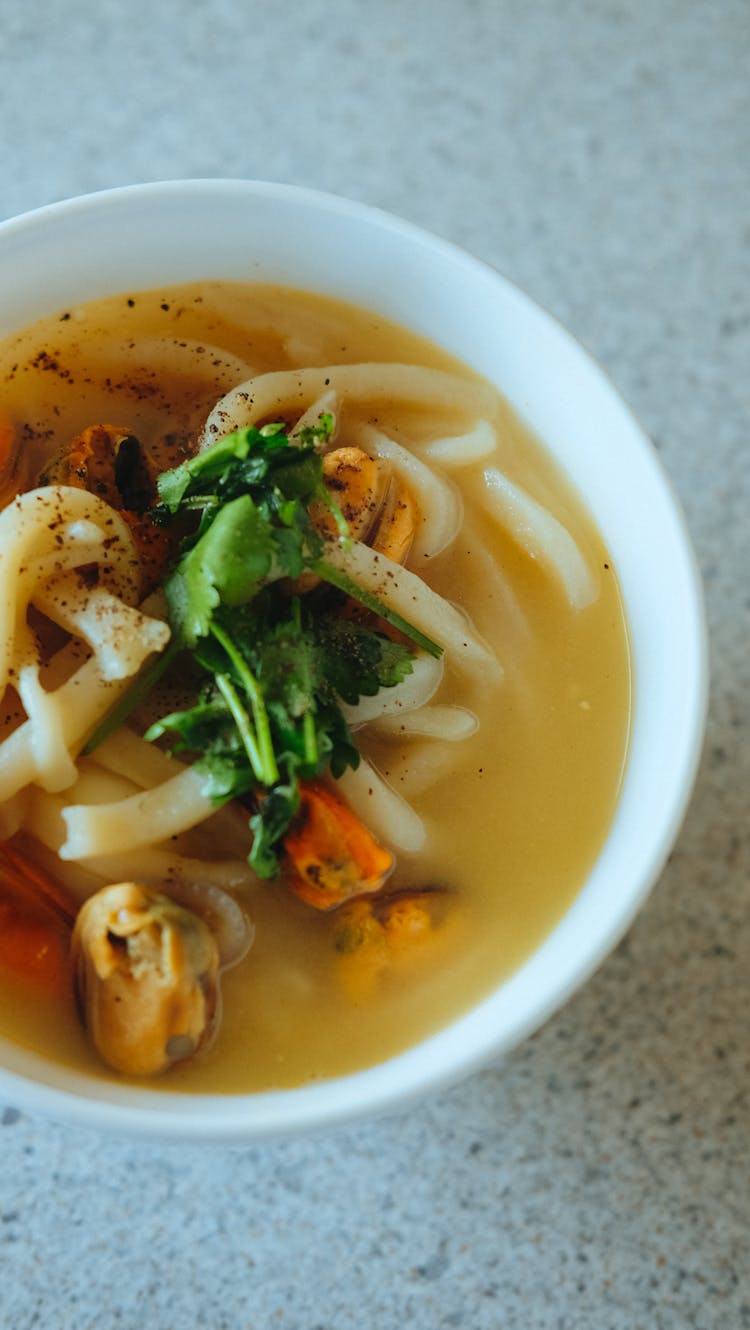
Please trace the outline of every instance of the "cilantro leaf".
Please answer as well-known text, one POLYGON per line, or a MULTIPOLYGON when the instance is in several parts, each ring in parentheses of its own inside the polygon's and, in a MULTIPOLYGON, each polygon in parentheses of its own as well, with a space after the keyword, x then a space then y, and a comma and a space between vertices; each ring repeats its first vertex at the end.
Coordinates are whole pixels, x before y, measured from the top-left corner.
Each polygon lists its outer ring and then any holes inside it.
POLYGON ((392 686, 402 681, 412 670, 412 652, 407 646, 393 641, 357 622, 330 615, 319 620, 317 633, 324 674, 334 692, 350 705, 355 705, 361 696, 374 696, 381 687, 392 686))
POLYGON ((170 514, 176 513, 187 494, 195 489, 197 484, 220 479, 228 466, 234 461, 246 458, 252 442, 253 431, 239 431, 218 440, 209 447, 176 467, 161 474, 157 481, 157 490, 162 504, 170 514))
POLYGON ((299 785, 295 782, 287 785, 277 785, 263 800, 258 812, 251 817, 249 826, 253 836, 253 844, 248 858, 251 865, 260 877, 276 877, 280 869, 278 847, 300 805, 299 785))
POLYGON ((203 535, 183 557, 167 579, 164 587, 170 614, 170 623, 179 640, 187 646, 194 646, 198 638, 209 634, 213 612, 222 603, 235 607, 252 599, 265 579, 280 572, 276 560, 277 547, 271 525, 258 510, 249 495, 242 495, 221 508, 203 535))

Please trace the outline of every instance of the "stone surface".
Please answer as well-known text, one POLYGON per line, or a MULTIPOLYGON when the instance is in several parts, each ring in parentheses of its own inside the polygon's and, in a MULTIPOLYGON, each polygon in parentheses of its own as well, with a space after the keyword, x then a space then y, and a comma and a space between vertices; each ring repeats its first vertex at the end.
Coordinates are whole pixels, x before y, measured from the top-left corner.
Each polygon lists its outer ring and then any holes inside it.
POLYGON ((750 1164, 748 726, 750 319, 750 11, 745 0, 714 3, 514 0, 313 0, 299 7, 232 0, 144 2, 0 0, 0 218, 82 191, 141 180, 194 175, 256 176, 314 185, 387 207, 461 243, 497 266, 561 319, 601 361, 655 441, 688 515, 705 581, 713 648, 713 686, 706 751, 690 815, 661 882, 628 937, 585 989, 509 1060, 404 1114, 315 1139, 239 1150, 146 1145, 116 1140, 0 1110, 0 1326, 104 1330, 209 1326, 214 1330, 359 1330, 366 1326, 503 1330, 737 1330, 750 1325, 750 1164))

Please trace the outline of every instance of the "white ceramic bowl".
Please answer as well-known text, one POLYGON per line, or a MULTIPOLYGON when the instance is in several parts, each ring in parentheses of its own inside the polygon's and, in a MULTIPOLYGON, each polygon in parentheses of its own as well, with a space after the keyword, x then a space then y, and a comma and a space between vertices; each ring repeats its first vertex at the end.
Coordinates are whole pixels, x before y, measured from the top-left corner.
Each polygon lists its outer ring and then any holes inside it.
POLYGON ((0 1042, 0 1093, 7 1100, 58 1118, 156 1136, 241 1141, 321 1127, 398 1105, 461 1077, 517 1045, 570 996, 621 938, 663 867, 686 809, 702 742, 707 685, 706 646, 699 580, 685 525, 653 449, 597 367, 556 323, 498 274, 450 245, 400 220, 354 203, 294 187, 253 182, 205 180, 129 187, 57 204, 0 225, 0 337, 58 309, 108 294, 202 278, 269 281, 317 291, 372 308, 426 336, 439 335, 445 347, 494 382, 562 463, 596 517, 618 570, 631 632, 635 679, 632 741, 627 771, 612 830, 580 894, 558 925, 520 970, 465 1016, 402 1055, 363 1072, 302 1088, 243 1096, 186 1096, 120 1086, 62 1068, 6 1042, 0 1042))

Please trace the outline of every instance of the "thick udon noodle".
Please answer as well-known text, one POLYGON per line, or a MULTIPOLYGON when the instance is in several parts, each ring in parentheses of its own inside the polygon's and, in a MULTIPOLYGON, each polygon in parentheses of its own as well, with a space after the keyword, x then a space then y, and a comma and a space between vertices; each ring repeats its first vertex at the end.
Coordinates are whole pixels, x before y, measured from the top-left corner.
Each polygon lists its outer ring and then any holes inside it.
MULTIPOLYGON (((493 530, 523 579, 543 575, 549 596, 564 600, 571 622, 595 603, 601 592, 601 559, 588 536, 582 543, 565 519, 504 469, 503 416, 493 389, 472 377, 433 365, 365 361, 250 371, 251 359, 223 346, 207 348, 214 367, 208 379, 224 388, 195 433, 200 447, 236 428, 282 418, 291 434, 327 410, 338 423, 332 447, 345 441, 376 457, 415 500, 419 521, 405 568, 363 543, 330 542, 325 557, 435 640, 445 650, 441 662, 420 651, 405 681, 344 710, 362 753, 361 765, 339 781, 342 794, 372 831, 405 859, 407 883, 419 875, 412 865, 429 842, 433 827, 424 796, 433 787, 443 787, 481 725, 493 725, 492 697, 517 689, 516 709, 532 704, 519 688, 530 632, 519 592, 486 549, 493 530), (458 539, 480 547, 488 589, 498 582, 502 614, 522 628, 499 652, 445 588, 445 566, 458 539)), ((131 723, 85 757, 86 739, 151 657, 165 649, 170 636, 160 593, 138 604, 137 555, 128 525, 97 496, 69 486, 35 486, 12 500, 0 515, 0 677, 6 712, 0 747, 0 794, 3 838, 21 833, 80 900, 107 881, 129 879, 152 884, 199 881, 248 894, 250 911, 269 887, 257 882, 246 860, 246 819, 233 804, 218 810, 205 794, 200 773, 145 742, 131 723), (69 643, 48 660, 41 652, 27 619, 30 607, 67 633, 69 643), (96 586, 80 570, 97 566, 96 586)), ((192 345, 146 336, 141 351, 162 374, 176 374, 192 345)))

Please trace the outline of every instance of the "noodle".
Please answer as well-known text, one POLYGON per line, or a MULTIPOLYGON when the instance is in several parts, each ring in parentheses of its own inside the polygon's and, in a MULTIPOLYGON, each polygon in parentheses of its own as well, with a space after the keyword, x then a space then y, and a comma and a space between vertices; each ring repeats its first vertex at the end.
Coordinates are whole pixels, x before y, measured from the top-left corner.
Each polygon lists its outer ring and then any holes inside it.
POLYGON ((39 782, 51 789, 63 789, 73 783, 76 777, 76 765, 66 743, 62 712, 56 702, 54 694, 47 693, 40 684, 38 663, 18 669, 17 687, 20 699, 29 718, 31 755, 39 782))
POLYGON ((233 354, 224 347, 205 342, 175 337, 171 338, 157 338, 140 340, 135 349, 137 360, 145 366, 154 359, 160 366, 162 373, 205 377, 212 386, 228 385, 247 380, 254 372, 252 366, 243 358, 233 354))
MULTIPOLYGON (((129 685, 129 678, 113 680, 104 677, 97 657, 92 657, 49 697, 60 719, 62 740, 69 753, 73 754, 80 750, 92 729, 121 697, 129 685)), ((27 719, 0 744, 0 800, 6 800, 33 781, 50 791, 62 789, 68 781, 61 782, 61 776, 40 763, 34 748, 34 722, 27 719)), ((147 640, 140 643, 142 655, 141 664, 153 653, 147 640)))
POLYGON ((454 540, 461 524, 463 506, 460 494, 451 483, 433 472, 413 454, 371 426, 366 426, 359 433, 365 449, 372 455, 389 463, 397 476, 405 481, 416 497, 419 509, 419 523, 415 534, 410 557, 412 561, 422 562, 441 554, 454 540))
POLYGON ((485 461, 495 452, 497 445, 495 433, 489 422, 485 420, 479 420, 473 429, 466 434, 433 440, 422 451, 423 456, 445 468, 459 469, 480 461, 485 461))
POLYGON ((419 798, 448 775, 455 767, 455 754, 449 745, 436 744, 431 740, 423 742, 411 740, 407 751, 402 753, 394 752, 391 758, 383 762, 384 773, 391 785, 396 786, 405 800, 419 798))
POLYGON ((560 582, 571 605, 578 610, 584 608, 596 599, 598 592, 597 580, 570 533, 552 514, 529 495, 511 482, 505 475, 495 468, 488 468, 483 475, 484 483, 479 492, 480 500, 488 512, 526 553, 533 559, 538 559, 560 582))
POLYGON ((205 778, 197 768, 189 767, 179 774, 149 790, 143 790, 111 803, 96 805, 70 804, 63 813, 68 835, 59 851, 62 859, 82 859, 144 847, 177 835, 209 817, 214 811, 213 802, 203 793, 205 778))
POLYGON ((457 666, 471 673, 482 672, 487 678, 496 680, 502 676, 502 670, 493 652, 476 634, 460 611, 439 595, 414 573, 360 542, 354 542, 350 549, 329 541, 325 553, 326 561, 337 569, 348 574, 359 586, 380 597, 382 601, 436 641, 446 652, 450 652, 457 666))
POLYGON ((127 524, 101 499, 83 490, 61 486, 39 487, 14 500, 0 515, 0 690, 3 694, 13 677, 28 719, 0 745, 0 797, 9 797, 34 778, 48 790, 59 790, 72 783, 76 775, 72 747, 101 713, 89 717, 87 706, 94 690, 83 698, 72 679, 56 692, 48 692, 41 684, 37 649, 26 618, 29 605, 36 600, 42 608, 83 623, 83 635, 95 649, 92 673, 97 685, 130 678, 151 651, 163 649, 170 634, 167 626, 145 618, 103 587, 90 597, 71 574, 65 570, 98 559, 104 579, 112 581, 129 598, 135 594, 138 560, 127 524), (82 701, 86 718, 79 731, 82 701), (92 547, 92 534, 102 543, 92 547))
POLYGON ((473 713, 462 707, 444 705, 420 706, 404 716, 384 715, 376 722, 374 727, 378 735, 396 739, 409 738, 413 736, 429 737, 453 742, 470 737, 478 728, 478 722, 473 713))
POLYGON ((168 630, 165 624, 144 614, 141 610, 128 604, 102 586, 89 588, 73 573, 55 579, 42 591, 34 594, 33 601, 36 608, 61 627, 83 640, 96 652, 103 678, 109 680, 130 678, 142 664, 144 644, 152 652, 162 651, 168 639, 168 630))
POLYGON ((147 846, 112 854, 102 853, 87 858, 84 863, 64 859, 58 855, 65 836, 64 814, 68 805, 63 797, 31 787, 23 825, 39 842, 59 858, 61 873, 71 870, 65 877, 68 882, 80 882, 83 896, 90 894, 91 886, 96 879, 96 888, 104 882, 131 880, 153 885, 168 883, 172 878, 181 881, 206 882, 229 890, 256 885, 257 879, 246 860, 223 859, 199 860, 179 854, 157 842, 147 846))
POLYGON ((364 823, 390 844, 405 852, 418 852, 426 842, 426 829, 423 821, 402 797, 386 782, 363 756, 356 770, 348 769, 339 780, 339 785, 346 799, 364 823))
POLYGON ((123 725, 117 732, 104 740, 96 749, 96 761, 102 766, 125 777, 137 787, 147 789, 178 774, 185 769, 184 765, 135 733, 127 725, 123 725))
POLYGON ((349 400, 381 401, 385 399, 420 405, 427 403, 442 410, 487 414, 494 408, 492 392, 482 384, 472 383, 445 372, 420 366, 378 363, 374 364, 338 365, 267 373, 248 380, 232 390, 214 407, 207 420, 203 437, 203 446, 230 431, 282 416, 291 411, 295 416, 330 387, 349 400))
POLYGON ((106 552, 106 574, 117 579, 121 596, 136 585, 139 563, 127 524, 102 500, 86 491, 63 486, 51 486, 36 489, 16 498, 0 514, 0 691, 6 687, 17 629, 22 620, 31 590, 38 580, 38 569, 50 574, 91 559, 90 538, 92 533, 103 541, 106 552))

